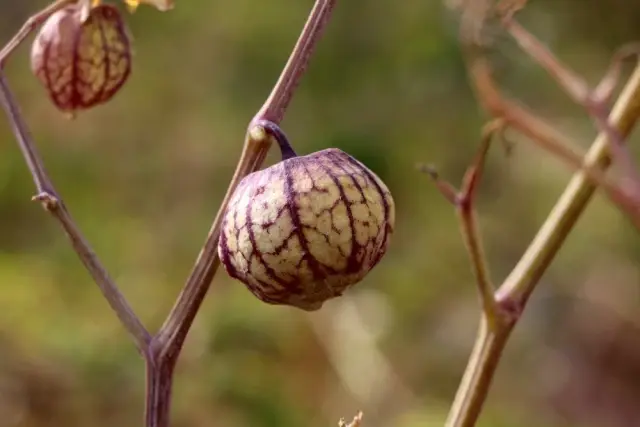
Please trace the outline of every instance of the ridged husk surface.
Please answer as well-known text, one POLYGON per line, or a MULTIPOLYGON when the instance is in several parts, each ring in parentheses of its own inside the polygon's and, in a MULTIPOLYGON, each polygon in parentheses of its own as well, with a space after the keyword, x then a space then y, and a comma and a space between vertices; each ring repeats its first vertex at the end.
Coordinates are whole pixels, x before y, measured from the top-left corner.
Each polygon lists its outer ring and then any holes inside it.
POLYGON ((112 5, 100 5, 91 9, 87 19, 82 23, 80 7, 72 5, 54 13, 45 23, 34 40, 31 53, 31 66, 34 73, 46 89, 53 103, 62 111, 69 112, 86 109, 109 100, 116 94, 129 77, 131 69, 131 40, 119 10, 112 5))
POLYGON ((231 199, 223 221, 219 249, 220 258, 229 275, 243 282, 253 294, 267 303, 292 305, 308 311, 319 309, 326 300, 341 295, 345 289, 361 280, 378 262, 385 253, 394 225, 395 210, 394 202, 386 185, 371 171, 358 161, 343 151, 331 148, 305 156, 291 158, 249 175, 241 182, 231 199))

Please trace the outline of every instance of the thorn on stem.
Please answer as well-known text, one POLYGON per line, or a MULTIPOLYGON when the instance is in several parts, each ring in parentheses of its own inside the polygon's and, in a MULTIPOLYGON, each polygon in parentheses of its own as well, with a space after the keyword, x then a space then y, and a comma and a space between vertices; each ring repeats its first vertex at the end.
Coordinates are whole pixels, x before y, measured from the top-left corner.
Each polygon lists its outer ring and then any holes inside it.
POLYGON ((441 179, 439 174, 433 165, 419 164, 418 169, 422 172, 427 174, 440 192, 450 203, 457 207, 461 204, 458 190, 454 186, 448 182, 441 179))
POLYGON ((50 193, 45 191, 44 191, 32 197, 32 201, 37 201, 41 203, 44 209, 50 212, 54 211, 60 207, 59 199, 50 193))

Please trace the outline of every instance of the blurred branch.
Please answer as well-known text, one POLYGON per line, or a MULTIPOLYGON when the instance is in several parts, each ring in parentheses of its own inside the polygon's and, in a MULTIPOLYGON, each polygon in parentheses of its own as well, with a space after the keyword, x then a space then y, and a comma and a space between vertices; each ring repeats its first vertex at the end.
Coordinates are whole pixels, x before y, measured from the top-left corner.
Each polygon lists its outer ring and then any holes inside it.
POLYGON ((486 125, 482 136, 481 145, 476 154, 475 158, 467 169, 463 181, 462 187, 459 191, 449 183, 441 179, 435 168, 427 166, 422 168, 431 178, 442 195, 455 207, 459 217, 462 235, 471 261, 484 312, 490 325, 500 321, 499 308, 496 303, 494 294, 495 290, 490 277, 489 268, 484 253, 484 247, 478 226, 475 205, 478 184, 481 177, 486 157, 494 134, 501 134, 505 123, 501 120, 496 120, 486 125))
POLYGON ((0 67, 0 102, 9 120, 19 146, 33 179, 37 193, 33 200, 40 201, 44 209, 57 219, 69 238, 76 253, 99 287, 111 307, 130 334, 134 337, 137 347, 142 354, 146 354, 151 337, 131 308, 81 233, 54 187, 46 172, 43 162, 31 137, 16 101, 9 87, 3 70, 0 67))
POLYGON ((610 199, 616 203, 626 213, 639 230, 640 228, 639 205, 633 196, 617 185, 610 183, 603 171, 601 165, 585 163, 585 156, 576 149, 577 145, 559 131, 517 103, 504 97, 497 88, 491 74, 491 69, 487 59, 482 56, 472 54, 468 67, 470 76, 480 101, 493 116, 502 118, 508 126, 528 137, 537 145, 575 170, 581 171, 588 179, 602 188, 610 199))
POLYGON ((625 46, 615 55, 607 73, 595 90, 591 90, 584 79, 561 63, 550 51, 529 32, 513 19, 509 18, 504 20, 505 27, 523 50, 549 73, 569 95, 573 100, 584 108, 594 120, 600 131, 604 132, 608 135, 609 149, 614 162, 621 166, 630 190, 621 189, 631 198, 631 206, 636 206, 631 211, 631 216, 637 216, 636 220, 640 222, 640 176, 632 156, 625 145, 622 137, 616 129, 609 124, 608 117, 609 112, 606 102, 616 84, 621 62, 631 56, 637 56, 640 51, 640 45, 636 44, 625 46))
MULTIPOLYGON (((483 313, 475 345, 446 423, 446 427, 469 427, 474 426, 485 400, 495 371, 509 336, 536 285, 552 261, 585 208, 596 189, 596 185, 584 170, 577 171, 536 236, 517 264, 496 293, 496 300, 507 321, 496 323, 497 327, 490 328, 483 313)), ((610 120, 622 135, 628 135, 640 114, 640 66, 638 66, 613 109, 610 120)), ((585 165, 589 167, 607 167, 610 161, 608 149, 607 134, 602 132, 597 138, 585 158, 585 165)))
MULTIPOLYGON (((483 311, 475 344, 446 423, 446 427, 471 427, 475 425, 486 399, 496 369, 511 332, 519 319, 533 290, 561 247, 591 198, 597 186, 601 186, 615 203, 628 215, 640 230, 640 197, 608 181, 603 173, 613 159, 621 163, 627 178, 638 184, 637 171, 628 152, 623 149, 623 141, 631 131, 640 115, 640 63, 636 68, 608 117, 605 102, 613 88, 619 71, 619 59, 626 55, 619 54, 605 77, 594 91, 590 91, 582 80, 562 65, 528 33, 521 27, 513 25, 512 14, 524 5, 524 1, 502 1, 498 7, 505 24, 526 52, 544 66, 574 99, 583 105, 598 124, 600 132, 587 154, 583 157, 570 141, 558 131, 516 103, 502 96, 493 80, 490 66, 479 45, 478 32, 489 14, 485 9, 488 4, 485 0, 467 0, 465 5, 476 4, 474 10, 484 10, 477 18, 480 22, 467 19, 469 11, 464 10, 461 26, 461 39, 468 54, 468 71, 480 102, 488 112, 508 126, 531 138, 533 142, 571 166, 576 172, 562 195, 518 263, 491 299, 497 304, 497 311, 485 303, 489 296, 483 296, 483 311), (496 312, 502 321, 490 321, 496 312)), ((472 231, 462 217, 463 231, 471 256, 477 278, 480 265, 469 240, 479 240, 477 231, 472 231)), ((451 201, 457 202, 459 195, 449 184, 436 180, 439 190, 451 201)), ((485 133, 479 153, 483 153, 487 144, 485 133)), ((468 170, 477 169, 478 156, 468 170)), ((480 278, 479 283, 482 293, 485 286, 480 278)))
POLYGON ((361 403, 364 410, 373 412, 382 405, 389 404, 391 399, 396 399, 408 405, 417 404, 419 400, 414 393, 402 379, 376 342, 376 335, 367 324, 360 311, 354 297, 345 295, 340 301, 316 313, 310 313, 307 317, 318 342, 324 350, 337 376, 347 390, 361 403), (360 374, 367 371, 366 377, 360 374))
POLYGON ((423 171, 429 174, 438 189, 448 201, 454 205, 458 214, 461 230, 472 265, 482 305, 482 314, 475 344, 466 370, 459 387, 465 393, 459 392, 452 406, 446 427, 461 426, 472 426, 479 414, 490 386, 492 374, 499 360, 502 348, 506 342, 516 319, 511 306, 497 302, 494 288, 489 277, 489 267, 484 255, 484 247, 477 224, 475 204, 477 190, 487 154, 493 138, 502 135, 505 124, 504 120, 498 119, 487 124, 483 130, 480 146, 463 179, 462 189, 458 190, 439 176, 433 167, 422 167, 423 171))

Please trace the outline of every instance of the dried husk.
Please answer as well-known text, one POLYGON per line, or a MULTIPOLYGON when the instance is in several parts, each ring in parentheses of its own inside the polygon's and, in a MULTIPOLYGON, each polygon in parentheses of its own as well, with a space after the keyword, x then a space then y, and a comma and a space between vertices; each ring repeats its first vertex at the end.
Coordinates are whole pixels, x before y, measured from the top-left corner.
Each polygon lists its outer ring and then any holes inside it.
POLYGON ((310 311, 319 309, 326 300, 341 295, 347 288, 363 279, 385 254, 394 227, 395 215, 394 201, 386 185, 363 164, 339 149, 330 148, 305 156, 291 157, 268 168, 249 175, 241 182, 231 199, 223 221, 219 249, 220 258, 229 275, 242 281, 255 296, 268 303, 289 305, 310 311))
POLYGON ((31 54, 31 66, 34 73, 46 89, 53 103, 62 111, 72 113, 78 110, 83 110, 108 101, 116 94, 127 80, 131 71, 132 55, 131 38, 119 10, 113 6, 104 4, 92 8, 83 22, 80 8, 73 4, 53 14, 44 24, 33 43, 31 54))

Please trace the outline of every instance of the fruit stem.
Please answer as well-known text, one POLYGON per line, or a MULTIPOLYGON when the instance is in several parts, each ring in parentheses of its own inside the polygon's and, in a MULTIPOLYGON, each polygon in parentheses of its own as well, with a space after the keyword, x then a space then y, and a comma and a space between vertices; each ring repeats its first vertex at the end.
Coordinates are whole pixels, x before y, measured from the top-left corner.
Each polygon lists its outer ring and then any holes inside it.
POLYGON ((293 158, 298 156, 284 133, 279 126, 275 123, 268 120, 257 120, 256 125, 262 127, 266 131, 269 136, 273 138, 278 145, 280 149, 283 161, 288 159, 293 158))

